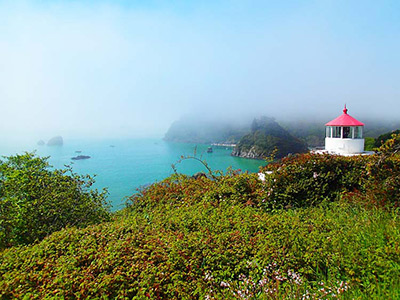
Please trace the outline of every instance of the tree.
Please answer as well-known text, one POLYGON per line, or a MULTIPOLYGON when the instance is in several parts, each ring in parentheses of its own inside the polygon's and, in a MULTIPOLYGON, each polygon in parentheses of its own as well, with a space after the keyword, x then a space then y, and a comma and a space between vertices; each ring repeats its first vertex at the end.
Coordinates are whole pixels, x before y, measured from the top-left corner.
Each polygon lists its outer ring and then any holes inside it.
POLYGON ((51 169, 47 158, 38 157, 35 153, 24 153, 26 154, 7 157, 0 161, 0 249, 20 244, 28 244, 42 239, 53 232, 69 226, 81 227, 109 220, 111 216, 106 198, 107 190, 100 191, 91 188, 94 182, 94 178, 88 175, 82 176, 73 172, 71 166, 64 169, 51 169))

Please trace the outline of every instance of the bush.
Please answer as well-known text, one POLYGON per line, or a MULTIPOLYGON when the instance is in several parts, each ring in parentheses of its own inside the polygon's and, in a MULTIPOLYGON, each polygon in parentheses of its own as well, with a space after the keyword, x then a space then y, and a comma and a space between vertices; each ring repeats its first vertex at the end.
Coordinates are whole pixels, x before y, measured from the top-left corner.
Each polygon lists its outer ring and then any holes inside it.
POLYGON ((377 150, 379 154, 372 156, 367 165, 367 170, 368 180, 366 184, 366 190, 367 192, 365 197, 374 205, 385 206, 389 204, 396 207, 400 206, 400 134, 392 134, 391 138, 386 140, 377 150))
POLYGON ((400 134, 400 129, 396 130, 393 131, 389 132, 388 132, 379 136, 379 137, 375 139, 374 143, 374 147, 381 147, 384 143, 385 145, 386 141, 392 139, 393 134, 397 135, 400 134))
POLYGON ((81 176, 73 172, 70 167, 63 170, 51 170, 46 158, 41 158, 32 153, 25 154, 6 157, 0 161, 0 249, 20 244, 28 244, 41 239, 53 232, 68 226, 76 226, 81 227, 105 221, 110 219, 110 214, 106 202, 106 191, 99 192, 90 188, 95 181, 89 176, 81 176))
POLYGON ((261 172, 273 172, 270 174, 266 175, 265 189, 265 205, 270 208, 297 207, 306 207, 318 204, 324 201, 334 201, 342 192, 363 190, 365 181, 367 177, 366 163, 369 158, 360 156, 356 157, 348 157, 328 155, 312 154, 305 154, 285 158, 278 162, 270 164, 263 168, 261 172))

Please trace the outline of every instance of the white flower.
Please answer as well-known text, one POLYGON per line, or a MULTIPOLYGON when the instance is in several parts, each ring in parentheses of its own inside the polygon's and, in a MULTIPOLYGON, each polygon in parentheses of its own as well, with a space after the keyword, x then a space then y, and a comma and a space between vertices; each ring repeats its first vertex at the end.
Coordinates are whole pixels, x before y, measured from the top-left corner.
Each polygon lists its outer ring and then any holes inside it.
POLYGON ((221 281, 220 286, 223 287, 228 287, 231 285, 227 282, 221 281))
POLYGON ((263 173, 258 173, 258 179, 263 182, 265 181, 265 174, 263 173))

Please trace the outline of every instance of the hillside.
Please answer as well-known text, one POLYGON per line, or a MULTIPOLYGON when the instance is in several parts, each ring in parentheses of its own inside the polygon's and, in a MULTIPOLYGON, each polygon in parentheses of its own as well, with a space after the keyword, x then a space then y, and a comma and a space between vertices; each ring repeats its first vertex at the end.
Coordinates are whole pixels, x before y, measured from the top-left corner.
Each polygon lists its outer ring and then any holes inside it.
POLYGON ((165 135, 164 139, 167 141, 176 142, 209 144, 212 143, 236 143, 244 135, 249 132, 249 126, 241 124, 242 123, 237 124, 234 122, 210 120, 184 118, 174 122, 170 127, 165 135))
POLYGON ((242 157, 248 158, 263 159, 271 155, 276 149, 276 157, 281 158, 289 154, 302 153, 307 152, 307 147, 303 142, 293 136, 283 128, 272 118, 263 117, 254 120, 251 126, 251 132, 242 137, 233 151, 232 155, 242 157))
POLYGON ((395 152, 400 144, 400 135, 378 155, 352 158, 308 154, 289 157, 265 167, 262 172, 273 171, 264 182, 259 180, 256 174, 241 174, 235 171, 198 179, 178 174, 150 186, 129 199, 127 208, 115 215, 112 221, 79 229, 74 227, 55 232, 40 242, 6 249, 0 252, 0 299, 24 298, 91 299, 284 299, 318 298, 379 299, 398 299, 400 295, 400 220, 398 216, 400 189, 400 157, 395 152))

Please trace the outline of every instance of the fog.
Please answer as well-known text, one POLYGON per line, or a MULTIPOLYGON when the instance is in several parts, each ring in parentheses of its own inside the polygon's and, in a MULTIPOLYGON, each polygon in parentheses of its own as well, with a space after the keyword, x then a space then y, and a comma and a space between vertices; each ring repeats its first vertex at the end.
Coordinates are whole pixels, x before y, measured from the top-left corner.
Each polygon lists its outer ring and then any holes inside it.
POLYGON ((330 1, 253 1, 150 1, 144 4, 140 1, 0 1, 0 136, 25 136, 45 138, 55 135, 74 137, 117 137, 162 136, 172 122, 184 116, 190 116, 236 120, 264 114, 280 120, 300 119, 328 121, 340 114, 345 102, 351 115, 360 119, 398 120, 400 93, 400 1, 330 1))

